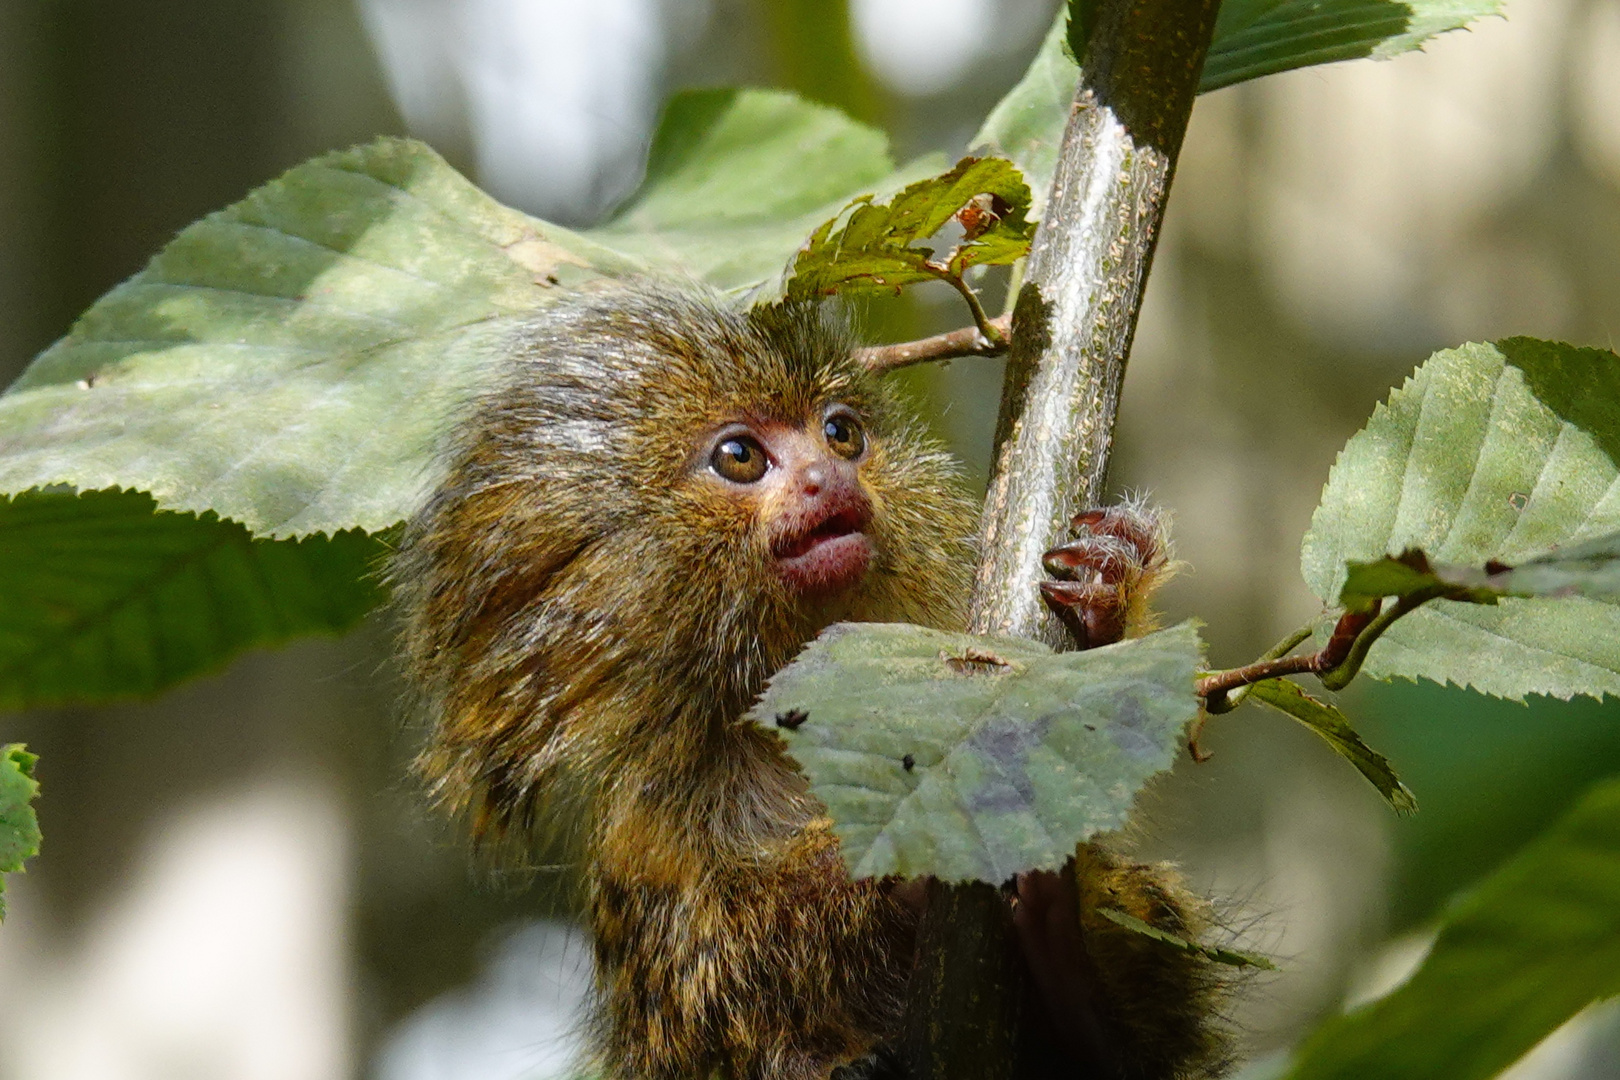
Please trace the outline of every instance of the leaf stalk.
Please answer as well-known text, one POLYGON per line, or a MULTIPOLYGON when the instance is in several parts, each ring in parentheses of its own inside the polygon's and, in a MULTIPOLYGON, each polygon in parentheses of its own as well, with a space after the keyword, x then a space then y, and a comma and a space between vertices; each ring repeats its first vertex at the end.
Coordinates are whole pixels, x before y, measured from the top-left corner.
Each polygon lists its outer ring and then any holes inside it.
POLYGON ((979 333, 989 342, 1003 350, 1009 345, 1008 337, 996 320, 988 316, 976 292, 966 281, 962 275, 930 262, 924 264, 936 277, 950 284, 962 297, 969 308, 979 333))

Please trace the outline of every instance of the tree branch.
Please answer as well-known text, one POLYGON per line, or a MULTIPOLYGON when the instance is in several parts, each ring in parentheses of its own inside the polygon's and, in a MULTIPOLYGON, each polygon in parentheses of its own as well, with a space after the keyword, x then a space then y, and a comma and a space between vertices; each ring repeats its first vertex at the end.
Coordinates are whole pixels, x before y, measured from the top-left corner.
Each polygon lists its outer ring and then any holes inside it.
MULTIPOLYGON (((1062 627, 1040 602, 1041 554, 1063 538, 1073 512, 1100 499, 1108 465, 1119 392, 1174 169, 1213 30, 1219 0, 1099 0, 1044 219, 1037 230, 1014 312, 1010 356, 997 435, 997 456, 982 523, 982 551, 972 604, 971 631, 1041 638, 1057 646, 1064 641, 1062 627)), ((931 892, 901 1043, 912 1080, 997 1080, 1062 1072, 1018 1034, 1026 1016, 1024 983, 1015 960, 1006 903, 994 885, 937 886, 931 892)))
POLYGON ((855 358, 873 373, 882 373, 919 363, 971 356, 993 356, 1002 354, 1007 348, 1006 336, 1010 333, 1011 315, 1004 315, 987 321, 1004 337, 999 342, 988 339, 975 325, 913 341, 858 349, 855 358))

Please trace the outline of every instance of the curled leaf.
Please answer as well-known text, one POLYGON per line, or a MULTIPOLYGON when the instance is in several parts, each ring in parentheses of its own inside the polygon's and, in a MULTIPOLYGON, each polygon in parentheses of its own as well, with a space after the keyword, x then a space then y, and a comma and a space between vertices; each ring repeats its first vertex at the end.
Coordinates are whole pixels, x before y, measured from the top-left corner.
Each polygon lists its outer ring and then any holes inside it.
POLYGON ((1571 545, 1524 561, 1515 566, 1493 560, 1481 566, 1433 564, 1421 549, 1409 549, 1398 556, 1367 563, 1351 563, 1339 600, 1348 609, 1382 597, 1405 597, 1434 593, 1455 601, 1492 605, 1505 597, 1582 597, 1610 604, 1620 603, 1620 532, 1571 545))

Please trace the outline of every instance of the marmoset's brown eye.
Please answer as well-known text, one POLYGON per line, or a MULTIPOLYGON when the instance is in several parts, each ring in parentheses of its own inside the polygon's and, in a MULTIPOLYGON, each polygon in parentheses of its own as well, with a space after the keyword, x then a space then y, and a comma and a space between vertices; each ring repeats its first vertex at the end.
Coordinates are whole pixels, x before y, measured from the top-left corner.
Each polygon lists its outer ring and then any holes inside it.
POLYGON ((843 412, 835 412, 824 419, 823 432, 828 445, 834 452, 847 459, 856 459, 864 452, 866 444, 862 428, 854 416, 843 412))
POLYGON ((757 440, 748 435, 736 435, 724 439, 715 447, 710 460, 711 467, 722 477, 734 483, 749 484, 756 482, 764 476, 769 466, 765 452, 757 440))

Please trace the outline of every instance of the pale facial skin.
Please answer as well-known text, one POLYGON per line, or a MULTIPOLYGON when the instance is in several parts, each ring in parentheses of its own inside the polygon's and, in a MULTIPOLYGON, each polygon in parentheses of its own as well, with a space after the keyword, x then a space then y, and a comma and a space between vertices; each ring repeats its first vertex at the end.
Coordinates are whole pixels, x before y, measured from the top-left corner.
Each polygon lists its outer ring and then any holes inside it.
POLYGON ((850 408, 835 403, 801 427, 774 420, 739 420, 720 427, 712 435, 697 468, 729 494, 754 501, 767 527, 776 568, 789 591, 804 597, 824 596, 844 591, 864 578, 874 556, 874 546, 865 531, 871 518, 872 504, 859 479, 859 467, 867 454, 867 441, 858 415, 850 408))

